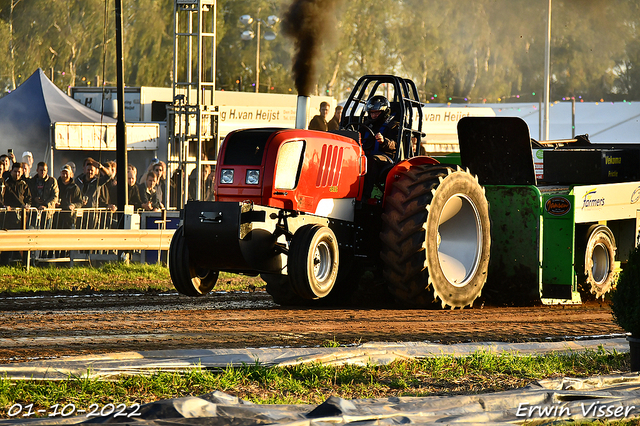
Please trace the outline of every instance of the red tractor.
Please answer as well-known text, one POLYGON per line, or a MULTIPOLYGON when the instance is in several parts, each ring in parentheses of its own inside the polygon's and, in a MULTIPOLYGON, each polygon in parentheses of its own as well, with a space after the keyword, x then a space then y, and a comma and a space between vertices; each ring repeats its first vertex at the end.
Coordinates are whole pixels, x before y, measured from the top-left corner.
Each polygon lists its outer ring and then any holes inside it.
POLYGON ((185 204, 182 224, 175 233, 171 244, 169 264, 172 280, 178 292, 190 296, 202 296, 213 289, 220 271, 261 276, 277 304, 306 304, 324 300, 338 301, 354 290, 363 265, 382 277, 394 298, 408 305, 427 305, 439 299, 442 306, 459 307, 470 306, 480 294, 486 280, 489 260, 490 232, 488 205, 483 189, 474 176, 456 166, 443 164, 431 157, 415 155, 422 138, 422 111, 416 87, 412 81, 389 75, 373 75, 360 78, 344 106, 340 130, 333 132, 271 128, 239 130, 228 135, 221 148, 217 166, 214 202, 195 201, 185 204), (397 124, 394 155, 372 168, 372 155, 363 144, 365 133, 374 131, 368 127, 366 105, 371 98, 382 95, 389 100, 390 115, 397 124))

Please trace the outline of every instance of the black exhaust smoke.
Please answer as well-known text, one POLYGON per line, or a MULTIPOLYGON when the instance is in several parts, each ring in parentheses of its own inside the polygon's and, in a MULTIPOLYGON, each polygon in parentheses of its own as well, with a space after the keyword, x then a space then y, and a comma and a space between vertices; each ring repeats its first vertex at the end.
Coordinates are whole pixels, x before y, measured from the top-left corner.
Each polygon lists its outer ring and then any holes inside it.
POLYGON ((295 54, 292 69, 296 88, 299 95, 310 96, 318 78, 319 64, 322 59, 322 50, 327 48, 328 42, 333 41, 337 30, 336 6, 339 0, 295 0, 283 17, 282 25, 283 33, 294 40, 295 54))

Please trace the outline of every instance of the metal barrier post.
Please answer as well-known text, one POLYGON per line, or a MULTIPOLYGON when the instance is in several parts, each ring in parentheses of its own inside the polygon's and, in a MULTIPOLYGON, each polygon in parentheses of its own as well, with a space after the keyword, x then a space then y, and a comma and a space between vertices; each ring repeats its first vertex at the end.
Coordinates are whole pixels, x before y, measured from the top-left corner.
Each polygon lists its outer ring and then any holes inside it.
MULTIPOLYGON (((167 216, 167 214, 166 209, 162 209, 161 212, 160 229, 162 230, 166 230, 167 216)), ((157 264, 161 264, 161 259, 162 251, 160 248, 158 251, 157 264)))
MULTIPOLYGON (((30 218, 28 220, 27 215, 28 211, 26 207, 24 210, 23 208, 22 223, 22 229, 25 230, 27 229, 27 223, 30 218)), ((30 270, 30 256, 31 252, 32 251, 28 250, 26 252, 26 256, 24 256, 23 257, 23 264, 25 261, 25 257, 26 257, 26 271, 29 272, 30 270)))

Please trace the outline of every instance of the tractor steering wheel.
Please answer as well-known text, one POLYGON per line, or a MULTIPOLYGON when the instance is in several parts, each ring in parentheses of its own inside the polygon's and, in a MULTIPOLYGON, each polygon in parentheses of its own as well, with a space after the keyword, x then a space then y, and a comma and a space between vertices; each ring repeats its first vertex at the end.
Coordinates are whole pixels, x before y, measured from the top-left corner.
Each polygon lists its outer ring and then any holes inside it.
MULTIPOLYGON (((348 130, 359 132, 358 128, 363 128, 373 135, 374 139, 376 134, 372 129, 372 128, 363 123, 350 123, 345 127, 347 131, 348 130)), ((395 160, 393 158, 386 154, 381 152, 379 152, 375 155, 380 155, 388 159, 390 163, 395 163, 395 160)))
POLYGON ((371 134, 375 136, 375 134, 371 128, 370 127, 363 123, 350 123, 344 128, 347 130, 358 132, 359 132, 359 128, 363 128, 370 132, 371 134))

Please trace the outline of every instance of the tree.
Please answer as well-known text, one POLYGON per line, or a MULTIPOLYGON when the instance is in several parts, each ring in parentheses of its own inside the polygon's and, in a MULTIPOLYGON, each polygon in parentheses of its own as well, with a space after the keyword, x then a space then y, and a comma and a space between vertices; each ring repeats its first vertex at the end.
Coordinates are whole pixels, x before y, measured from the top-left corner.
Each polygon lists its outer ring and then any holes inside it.
POLYGON ((125 58, 126 85, 139 86, 167 86, 171 84, 171 76, 173 48, 173 7, 167 7, 167 2, 160 2, 153 0, 139 0, 123 2, 126 7, 125 14, 124 47, 126 51, 125 58))
MULTIPOLYGON (((285 1, 247 1, 218 0, 218 33, 217 60, 218 64, 217 77, 217 84, 221 89, 230 90, 255 91, 255 72, 257 40, 241 40, 242 31, 249 30, 257 31, 255 19, 259 18, 266 21, 269 15, 283 16, 285 1), (240 16, 250 14, 254 19, 254 24, 245 27, 239 21, 240 16)), ((293 86, 290 69, 291 59, 291 42, 281 34, 280 28, 277 24, 273 29, 278 34, 274 40, 268 41, 263 38, 260 41, 260 91, 264 93, 269 91, 274 92, 287 93, 293 86)), ((268 28, 261 24, 262 37, 268 28)))
POLYGON ((636 100, 640 99, 640 34, 638 34, 637 29, 640 25, 640 5, 634 3, 628 5, 628 12, 623 20, 621 25, 630 36, 630 40, 626 42, 624 53, 619 56, 616 60, 616 64, 612 71, 614 78, 613 87, 612 91, 616 94, 622 95, 626 99, 631 99, 636 100))
POLYGON ((557 97, 582 95, 584 99, 597 100, 611 91, 615 77, 612 71, 615 65, 615 60, 623 55, 626 42, 637 33, 631 27, 619 24, 629 19, 629 2, 622 0, 613 0, 606 2, 594 0, 583 0, 581 1, 567 1, 554 3, 552 22, 552 93, 557 97))
MULTIPOLYGON (((335 14, 334 27, 322 37, 322 54, 316 58, 320 65, 315 92, 344 98, 362 74, 393 73, 413 78, 424 98, 432 102, 491 101, 516 99, 537 101, 543 88, 547 1, 530 2, 509 0, 449 0, 389 0, 385 2, 353 0, 341 3, 335 14)), ((97 76, 108 84, 115 84, 114 0, 0 0, 0 55, 6 59, 0 62, 0 87, 11 89, 40 67, 63 89, 70 85, 90 84, 97 76)), ((551 98, 581 95, 586 100, 623 96, 635 101, 640 95, 640 4, 626 0, 554 0, 552 15, 551 65, 551 98)), ((149 0, 124 1, 124 33, 125 85, 168 86, 172 82, 173 44, 173 2, 149 0)), ((244 41, 239 36, 246 28, 239 23, 239 16, 247 14, 264 19, 270 15, 284 16, 293 0, 217 0, 217 57, 216 84, 219 89, 255 91, 256 40, 244 41)), ((277 24, 275 41, 261 40, 260 69, 261 92, 292 93, 294 89, 292 73, 293 43, 277 24)))
MULTIPOLYGON (((11 31, 9 24, 0 18, 0 55, 7 57, 10 49, 11 31)), ((14 61, 8 60, 10 61, 0 61, 0 93, 10 88, 9 84, 11 73, 11 66, 14 61)))
POLYGON ((16 43, 18 39, 16 36, 16 28, 15 24, 16 16, 16 9, 22 0, 10 0, 4 4, 2 9, 3 13, 6 17, 6 23, 3 25, 5 33, 7 37, 5 44, 9 56, 8 67, 9 76, 11 83, 11 90, 16 89, 16 64, 17 48, 16 43))

